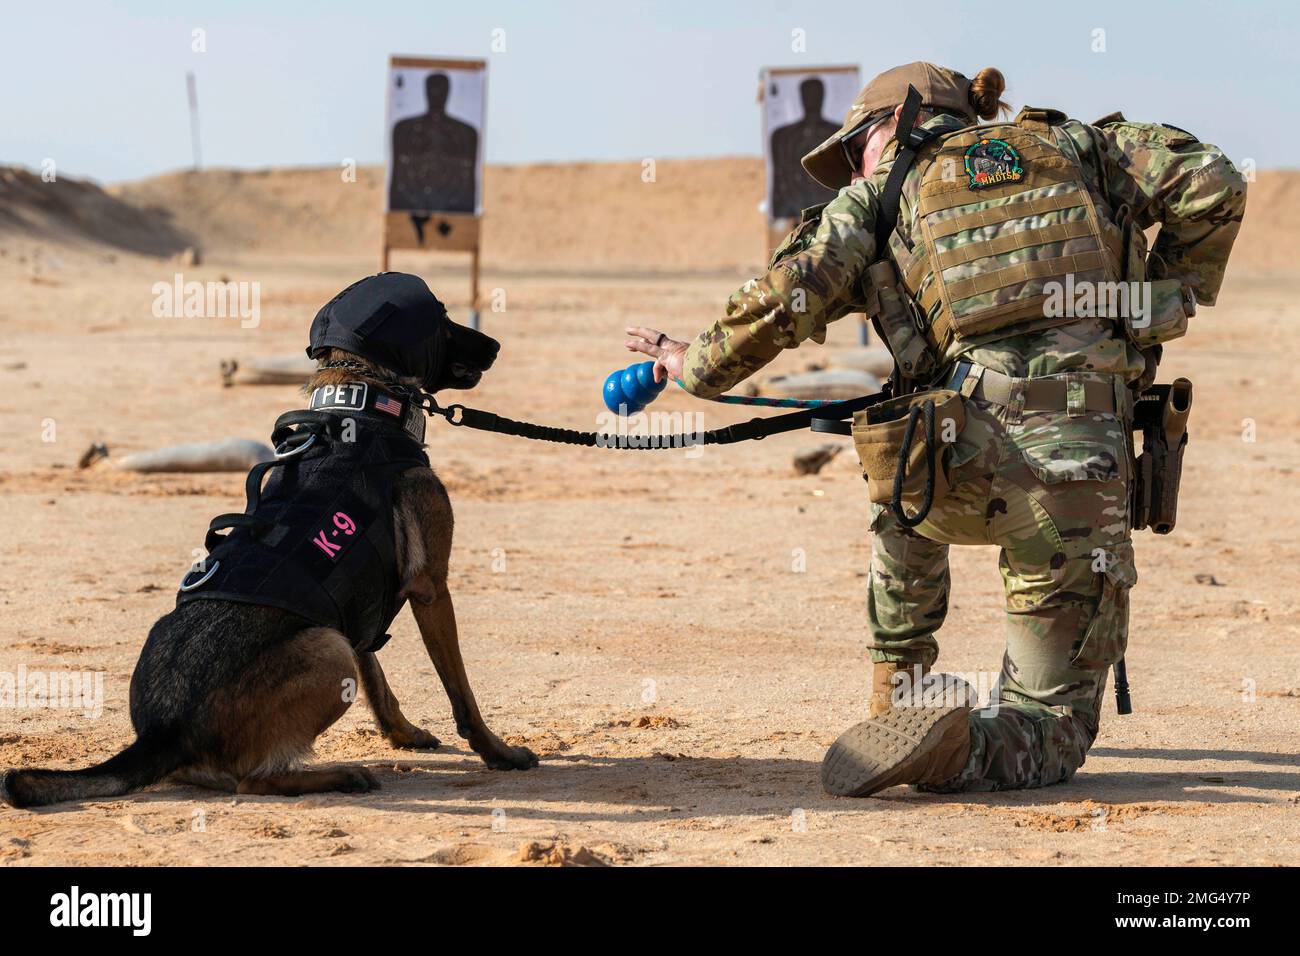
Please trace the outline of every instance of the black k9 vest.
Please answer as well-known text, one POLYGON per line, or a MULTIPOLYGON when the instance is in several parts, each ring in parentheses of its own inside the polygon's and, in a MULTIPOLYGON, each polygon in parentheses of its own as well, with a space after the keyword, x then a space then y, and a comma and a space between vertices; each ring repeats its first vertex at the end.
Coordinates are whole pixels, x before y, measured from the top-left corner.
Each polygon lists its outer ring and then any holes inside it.
POLYGON ((313 394, 310 409, 286 413, 278 419, 271 439, 278 459, 256 465, 247 476, 247 511, 213 518, 206 538, 207 558, 183 578, 176 605, 195 600, 218 599, 281 608, 314 623, 341 631, 357 651, 377 650, 387 639, 386 631, 402 606, 393 512, 393 487, 397 475, 411 468, 430 466, 422 447, 424 417, 419 407, 364 382, 320 387, 313 394))

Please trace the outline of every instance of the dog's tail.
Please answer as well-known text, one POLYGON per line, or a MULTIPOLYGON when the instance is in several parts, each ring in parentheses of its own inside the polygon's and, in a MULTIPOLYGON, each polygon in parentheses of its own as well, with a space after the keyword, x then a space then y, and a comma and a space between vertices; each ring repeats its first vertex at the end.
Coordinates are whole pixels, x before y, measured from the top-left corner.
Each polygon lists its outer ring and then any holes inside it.
POLYGON ((179 767, 183 761, 179 750, 170 741, 141 737, 121 752, 103 763, 85 769, 69 771, 37 769, 26 770, 12 769, 0 774, 0 801, 19 808, 40 806, 65 801, 91 798, 119 796, 157 782, 179 767))

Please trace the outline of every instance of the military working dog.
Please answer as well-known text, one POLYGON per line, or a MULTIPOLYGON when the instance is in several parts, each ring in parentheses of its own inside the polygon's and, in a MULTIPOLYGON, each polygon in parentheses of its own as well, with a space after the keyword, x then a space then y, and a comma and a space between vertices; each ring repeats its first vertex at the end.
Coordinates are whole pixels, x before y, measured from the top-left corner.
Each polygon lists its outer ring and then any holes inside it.
POLYGON ((79 770, 14 769, 0 776, 0 798, 17 808, 124 794, 168 779, 238 793, 293 795, 326 791, 366 792, 379 784, 363 767, 306 768, 302 765, 316 738, 348 709, 358 680, 384 738, 399 748, 436 748, 440 741, 405 718, 375 655, 395 614, 409 602, 423 641, 450 700, 458 732, 493 769, 526 769, 538 763, 531 750, 507 745, 486 726, 466 676, 447 577, 454 519, 448 494, 423 454, 424 402, 440 388, 472 388, 497 357, 498 342, 448 319, 445 308, 417 276, 385 272, 354 283, 324 306, 313 321, 308 354, 319 360, 308 409, 282 415, 273 437, 278 459, 255 467, 249 475, 247 512, 217 517, 208 530, 208 557, 183 577, 176 608, 154 623, 143 648, 130 685, 130 715, 138 739, 102 764, 79 770))

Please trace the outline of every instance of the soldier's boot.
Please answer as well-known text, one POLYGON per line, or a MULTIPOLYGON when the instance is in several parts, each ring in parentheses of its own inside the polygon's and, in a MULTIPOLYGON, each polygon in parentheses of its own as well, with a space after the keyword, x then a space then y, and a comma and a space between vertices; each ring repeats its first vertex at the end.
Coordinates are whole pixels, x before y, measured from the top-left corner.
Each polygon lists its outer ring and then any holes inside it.
POLYGON ((976 704, 978 695, 974 687, 957 675, 942 673, 931 674, 928 665, 905 662, 882 661, 873 663, 873 688, 868 707, 868 718, 874 718, 887 712, 896 706, 921 706, 928 694, 932 704, 936 701, 944 705, 976 704), (918 688, 916 677, 919 666, 922 683, 918 688), (895 682, 895 674, 906 675, 902 680, 895 682), (918 693, 922 700, 911 699, 918 693))
POLYGON ((969 758, 971 743, 968 717, 970 706, 950 707, 898 707, 854 726, 843 733, 828 750, 823 760, 821 774, 824 789, 832 795, 862 797, 899 784, 937 784, 949 780, 961 771, 969 758))
MULTIPOLYGON (((917 665, 909 662, 893 661, 873 661, 873 686, 868 709, 868 718, 874 718, 889 711, 893 706, 893 697, 897 687, 894 680, 895 675, 900 673, 909 674, 917 665)), ((923 676, 928 670, 927 665, 920 665, 923 676)))

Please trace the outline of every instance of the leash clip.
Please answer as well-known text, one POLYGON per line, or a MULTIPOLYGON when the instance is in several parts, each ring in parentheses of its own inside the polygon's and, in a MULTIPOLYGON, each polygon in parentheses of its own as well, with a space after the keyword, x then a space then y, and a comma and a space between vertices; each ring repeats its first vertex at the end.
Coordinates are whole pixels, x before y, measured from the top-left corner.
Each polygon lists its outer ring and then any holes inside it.
POLYGON ((431 416, 436 414, 441 416, 449 423, 456 426, 461 426, 465 424, 465 406, 458 403, 445 408, 439 405, 434 397, 426 393, 422 393, 419 397, 412 396, 410 400, 431 416))

